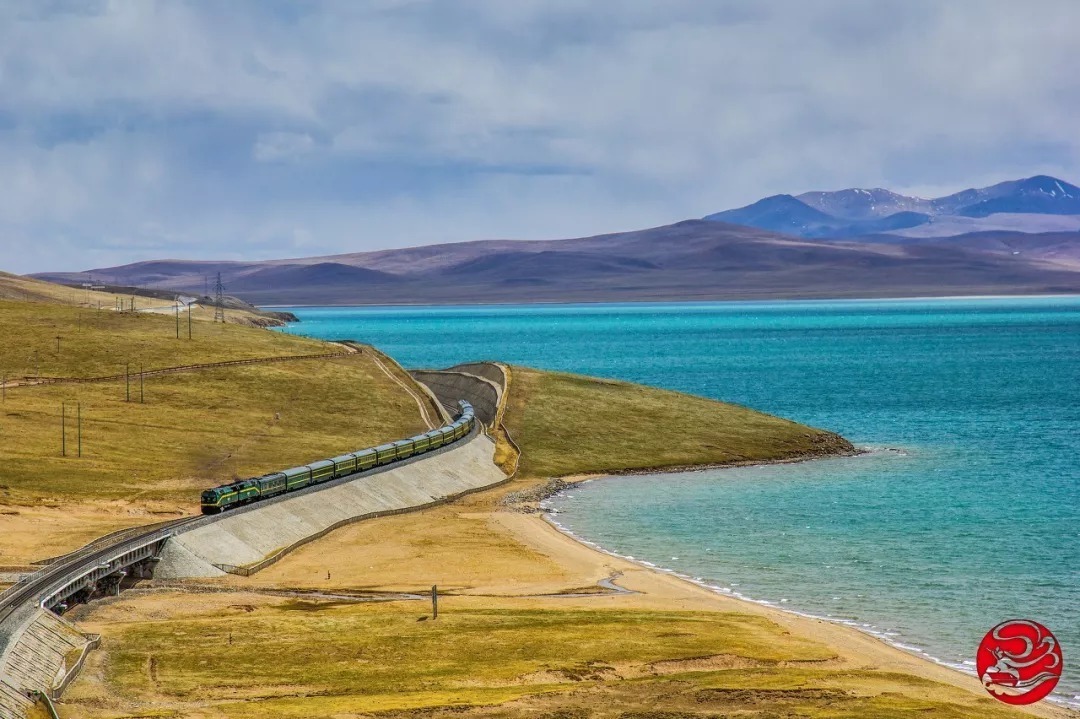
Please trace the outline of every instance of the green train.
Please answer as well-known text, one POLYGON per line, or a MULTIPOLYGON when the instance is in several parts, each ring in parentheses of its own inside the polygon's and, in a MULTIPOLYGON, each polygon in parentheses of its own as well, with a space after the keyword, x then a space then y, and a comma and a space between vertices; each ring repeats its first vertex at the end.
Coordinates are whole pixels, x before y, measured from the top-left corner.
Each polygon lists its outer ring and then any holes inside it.
POLYGON ((365 449, 259 477, 239 481, 205 490, 201 496, 202 514, 216 514, 225 510, 387 464, 442 447, 468 435, 476 424, 472 405, 462 399, 459 403, 461 411, 458 418, 452 423, 420 435, 365 449))

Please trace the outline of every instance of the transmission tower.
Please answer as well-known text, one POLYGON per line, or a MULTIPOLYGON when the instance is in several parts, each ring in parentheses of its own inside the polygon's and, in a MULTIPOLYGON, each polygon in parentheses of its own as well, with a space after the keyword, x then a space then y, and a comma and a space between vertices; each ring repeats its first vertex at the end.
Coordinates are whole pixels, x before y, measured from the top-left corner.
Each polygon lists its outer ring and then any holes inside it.
POLYGON ((215 285, 215 310, 214 323, 218 322, 225 323, 224 302, 224 286, 221 277, 220 271, 217 275, 215 285))

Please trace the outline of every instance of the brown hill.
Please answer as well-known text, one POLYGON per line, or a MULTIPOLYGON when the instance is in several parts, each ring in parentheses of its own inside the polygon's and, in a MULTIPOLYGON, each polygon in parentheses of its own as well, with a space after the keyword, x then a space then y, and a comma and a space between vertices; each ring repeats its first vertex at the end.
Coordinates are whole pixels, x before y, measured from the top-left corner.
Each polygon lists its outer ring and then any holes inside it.
POLYGON ((329 304, 669 300, 860 297, 972 294, 1080 293, 1080 233, 980 233, 949 238, 901 238, 889 235, 830 241, 806 239, 712 221, 693 220, 650 229, 567 240, 533 241, 482 241, 333 256, 259 262, 154 261, 80 273, 47 273, 39 277, 62 282, 83 282, 88 276, 114 278, 125 283, 195 292, 202 290, 207 276, 220 272, 229 292, 256 304, 329 304))

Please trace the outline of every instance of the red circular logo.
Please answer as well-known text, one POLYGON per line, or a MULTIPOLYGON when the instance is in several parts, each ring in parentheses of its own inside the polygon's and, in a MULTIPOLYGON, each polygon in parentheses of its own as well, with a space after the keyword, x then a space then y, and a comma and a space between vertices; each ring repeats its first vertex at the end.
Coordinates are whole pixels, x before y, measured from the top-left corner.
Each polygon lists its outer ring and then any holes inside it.
POLYGON ((976 658, 978 676, 991 696, 1003 702, 1014 705, 1034 703, 1046 697, 1058 683, 1063 667, 1063 657, 1061 648, 1053 634, 1044 626, 1031 620, 1016 619, 1003 622, 992 629, 985 635, 979 647, 976 658))

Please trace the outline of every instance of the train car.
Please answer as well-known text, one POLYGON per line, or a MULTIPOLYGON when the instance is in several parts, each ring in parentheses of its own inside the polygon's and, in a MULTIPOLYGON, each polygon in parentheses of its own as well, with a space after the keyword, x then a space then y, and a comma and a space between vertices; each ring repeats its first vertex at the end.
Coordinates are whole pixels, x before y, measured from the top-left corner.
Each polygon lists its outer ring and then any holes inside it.
POLYGON ((415 452, 415 448, 412 439, 403 439, 392 443, 396 450, 396 459, 403 459, 412 456, 415 452))
POLYGON ((375 448, 377 459, 377 465, 380 466, 387 464, 393 461, 397 458, 397 448, 392 444, 384 444, 375 448))
POLYGON ((348 475, 439 448, 468 435, 475 425, 475 412, 467 401, 459 401, 459 417, 452 423, 410 438, 369 448, 285 470, 208 489, 201 493, 201 506, 203 514, 215 514, 230 508, 348 475))
POLYGON ((357 471, 357 459, 356 454, 349 454, 341 455, 330 460, 334 465, 333 477, 336 478, 346 476, 357 471))
POLYGON ((357 464, 357 471, 361 471, 372 468, 377 465, 377 454, 374 448, 365 449, 355 453, 357 464))
POLYGON ((201 495, 201 510, 203 514, 215 514, 222 511, 232 504, 235 499, 236 493, 230 485, 226 485, 204 490, 201 495))
POLYGON ((332 460, 325 459, 317 461, 307 465, 311 472, 311 483, 319 483, 327 481, 334 477, 334 464, 332 460))
POLYGON ((247 479, 229 485, 228 489, 232 491, 224 495, 225 500, 222 504, 223 508, 236 505, 241 505, 253 501, 259 497, 259 488, 255 479, 247 479))
POLYGON ((274 496, 288 491, 286 474, 280 472, 265 475, 255 480, 259 488, 260 494, 260 498, 274 496))
POLYGON ((309 467, 305 466, 301 466, 286 470, 282 473, 286 475, 287 481, 287 491, 291 491, 305 487, 311 484, 311 471, 309 467))

